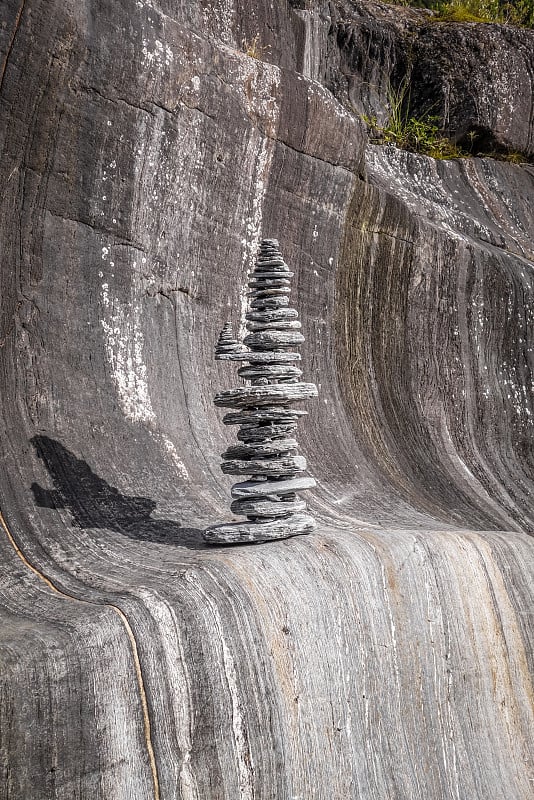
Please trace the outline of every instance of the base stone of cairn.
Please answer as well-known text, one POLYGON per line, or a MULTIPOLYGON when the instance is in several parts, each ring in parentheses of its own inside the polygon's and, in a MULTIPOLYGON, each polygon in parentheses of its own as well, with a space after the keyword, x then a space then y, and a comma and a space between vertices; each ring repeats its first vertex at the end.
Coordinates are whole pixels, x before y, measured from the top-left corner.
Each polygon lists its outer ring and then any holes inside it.
POLYGON ((234 338, 230 324, 226 323, 220 335, 215 352, 215 359, 248 362, 237 373, 250 384, 218 393, 215 397, 215 405, 235 410, 223 416, 224 425, 240 425, 237 436, 240 443, 229 447, 223 455, 222 472, 250 479, 233 485, 231 510, 234 514, 246 517, 245 521, 212 526, 204 532, 204 540, 211 544, 257 543, 310 533, 315 527, 315 521, 306 512, 306 503, 297 494, 316 485, 310 476, 299 476, 306 468, 306 459, 298 454, 295 436, 298 420, 308 412, 292 408, 293 404, 317 396, 315 384, 298 381, 303 372, 293 363, 300 361, 300 354, 289 349, 304 342, 297 311, 289 307, 290 280, 293 275, 282 256, 276 239, 263 239, 255 268, 249 280, 250 302, 246 320, 247 333, 242 344, 234 338))

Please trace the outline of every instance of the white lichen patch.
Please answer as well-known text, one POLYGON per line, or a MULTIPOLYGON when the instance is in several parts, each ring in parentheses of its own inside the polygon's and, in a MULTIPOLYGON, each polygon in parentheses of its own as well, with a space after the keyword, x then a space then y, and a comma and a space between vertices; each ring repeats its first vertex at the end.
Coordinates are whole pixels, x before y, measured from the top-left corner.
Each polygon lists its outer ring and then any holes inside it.
POLYGON ((149 422, 155 419, 148 388, 147 369, 143 359, 144 339, 141 327, 141 305, 137 299, 132 302, 122 301, 112 295, 110 291, 109 283, 105 282, 101 284, 100 301, 102 316, 100 322, 104 335, 105 352, 111 375, 116 388, 120 405, 126 417, 135 422, 149 422))
POLYGON ((151 42, 143 37, 141 54, 142 52, 143 65, 147 68, 154 68, 158 70, 172 65, 174 56, 172 51, 169 45, 157 39, 151 42))
POLYGON ((218 0, 218 2, 204 2, 202 10, 204 23, 207 29, 218 39, 228 45, 234 43, 233 32, 235 22, 236 6, 233 0, 218 0))
POLYGON ((183 462, 179 457, 175 446, 171 440, 163 434, 162 439, 165 449, 170 455, 178 474, 182 479, 187 480, 189 477, 188 471, 183 462))

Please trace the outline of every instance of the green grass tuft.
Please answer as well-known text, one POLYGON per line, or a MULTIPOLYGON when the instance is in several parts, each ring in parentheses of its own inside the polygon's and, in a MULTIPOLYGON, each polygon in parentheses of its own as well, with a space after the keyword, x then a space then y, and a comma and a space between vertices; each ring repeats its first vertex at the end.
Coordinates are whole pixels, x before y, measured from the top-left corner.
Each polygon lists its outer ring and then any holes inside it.
POLYGON ((436 21, 462 23, 498 23, 530 28, 534 27, 534 0, 388 0, 395 4, 420 8, 424 7, 436 13, 430 20, 436 21))
POLYGON ((397 91, 390 87, 388 94, 388 101, 390 113, 387 123, 383 126, 378 124, 376 117, 363 116, 363 121, 370 127, 371 141, 378 144, 389 144, 408 151, 429 156, 436 159, 449 159, 469 156, 466 152, 453 142, 440 130, 438 118, 434 116, 416 117, 408 113, 407 83, 405 81, 397 91))

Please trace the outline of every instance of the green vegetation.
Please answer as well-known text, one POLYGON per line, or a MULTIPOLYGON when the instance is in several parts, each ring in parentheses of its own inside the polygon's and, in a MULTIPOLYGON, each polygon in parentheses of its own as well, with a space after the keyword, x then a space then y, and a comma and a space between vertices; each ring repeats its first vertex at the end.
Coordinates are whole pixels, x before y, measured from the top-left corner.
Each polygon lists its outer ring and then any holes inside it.
POLYGON ((380 144, 391 144, 399 148, 425 155, 438 159, 446 159, 462 157, 469 155, 453 142, 440 130, 437 116, 415 117, 409 113, 409 97, 407 97, 408 85, 405 81, 397 91, 390 87, 388 94, 388 102, 390 113, 387 123, 382 126, 378 124, 376 117, 363 116, 364 122, 369 126, 371 134, 371 141, 380 144))
POLYGON ((401 5, 430 9, 436 13, 432 19, 436 21, 446 21, 464 23, 497 23, 528 27, 534 27, 534 0, 391 0, 401 5))
POLYGON ((262 60, 264 56, 268 55, 270 50, 270 46, 264 46, 260 44, 259 34, 256 34, 250 41, 243 37, 242 44, 242 49, 246 54, 248 56, 258 60, 262 60))
POLYGON ((440 131, 436 117, 429 117, 422 119, 411 116, 401 120, 399 124, 392 124, 390 120, 384 127, 378 125, 375 118, 363 118, 371 128, 372 136, 371 141, 382 144, 392 144, 399 148, 429 156, 438 159, 446 159, 462 157, 469 155, 440 131))
POLYGON ((472 130, 464 138, 462 145, 456 143, 449 139, 439 127, 439 117, 430 115, 418 116, 410 115, 409 88, 406 79, 397 90, 390 86, 387 93, 389 112, 388 121, 383 125, 379 124, 376 116, 362 115, 362 120, 368 125, 370 132, 370 141, 375 144, 388 145, 437 159, 469 158, 473 156, 491 158, 516 164, 528 162, 530 159, 523 154, 515 151, 507 151, 503 148, 484 146, 477 131, 472 130))

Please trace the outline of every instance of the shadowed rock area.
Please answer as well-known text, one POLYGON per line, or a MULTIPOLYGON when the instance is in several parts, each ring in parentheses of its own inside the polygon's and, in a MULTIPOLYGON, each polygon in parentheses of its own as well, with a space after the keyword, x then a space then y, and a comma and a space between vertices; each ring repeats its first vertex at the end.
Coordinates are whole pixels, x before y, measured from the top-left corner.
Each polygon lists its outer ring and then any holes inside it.
POLYGON ((241 2, 237 0, 6 0, 0 9, 1 197, 0 337, 2 469, 0 473, 0 795, 8 800, 147 800, 385 800, 527 800, 534 786, 533 705, 533 303, 532 30, 432 22, 429 12, 364 2, 241 2), (318 529, 309 535, 252 546, 205 547, 201 535, 210 525, 234 520, 227 506, 232 479, 219 470, 220 454, 232 443, 211 398, 234 387, 235 375, 212 357, 217 335, 227 320, 242 336, 247 308, 246 285, 261 237, 276 237, 292 272, 292 299, 303 325, 302 372, 320 391, 299 429, 299 447, 318 486, 305 494, 318 529), (388 86, 410 81, 413 109, 421 113, 436 101, 442 126, 459 142, 473 130, 479 152, 520 153, 520 165, 483 157, 442 161, 368 143, 361 113, 386 119, 388 86))

